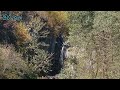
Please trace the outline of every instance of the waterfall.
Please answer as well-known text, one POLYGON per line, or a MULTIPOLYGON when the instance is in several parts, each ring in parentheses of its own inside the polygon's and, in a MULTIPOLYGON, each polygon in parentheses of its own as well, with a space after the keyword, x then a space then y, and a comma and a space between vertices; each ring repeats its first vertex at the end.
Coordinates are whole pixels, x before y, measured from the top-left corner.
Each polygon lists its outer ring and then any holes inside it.
POLYGON ((62 68, 63 66, 64 54, 64 45, 61 50, 60 58, 59 61, 61 65, 62 68))
POLYGON ((61 51, 60 57, 59 61, 60 59, 60 63, 63 68, 64 62, 64 61, 66 58, 66 52, 67 48, 65 44, 63 44, 61 51))
POLYGON ((60 73, 60 72, 64 65, 64 61, 66 58, 66 54, 67 48, 70 46, 66 45, 68 44, 64 42, 64 39, 62 35, 59 35, 57 38, 53 37, 52 38, 50 42, 52 42, 50 44, 49 51, 53 53, 53 57, 52 61, 51 72, 50 70, 49 75, 53 76, 59 73, 60 73))

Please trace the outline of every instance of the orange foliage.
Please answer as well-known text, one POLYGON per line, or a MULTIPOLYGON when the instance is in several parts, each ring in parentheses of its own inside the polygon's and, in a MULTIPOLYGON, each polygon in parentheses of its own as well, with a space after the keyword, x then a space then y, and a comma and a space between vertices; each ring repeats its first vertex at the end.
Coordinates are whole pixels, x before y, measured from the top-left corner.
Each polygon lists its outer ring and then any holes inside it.
POLYGON ((16 43, 21 44, 31 39, 31 38, 27 30, 27 29, 23 23, 18 23, 14 25, 14 32, 18 39, 18 42, 16 43))
POLYGON ((67 12, 63 11, 49 11, 47 12, 48 18, 48 24, 52 29, 53 27, 53 32, 55 36, 59 34, 60 32, 64 33, 62 32, 66 32, 67 28, 67 23, 69 19, 69 16, 67 12))
POLYGON ((48 24, 54 27, 55 26, 60 26, 64 24, 66 24, 66 23, 68 20, 68 13, 64 11, 49 11, 47 12, 48 16, 48 24))

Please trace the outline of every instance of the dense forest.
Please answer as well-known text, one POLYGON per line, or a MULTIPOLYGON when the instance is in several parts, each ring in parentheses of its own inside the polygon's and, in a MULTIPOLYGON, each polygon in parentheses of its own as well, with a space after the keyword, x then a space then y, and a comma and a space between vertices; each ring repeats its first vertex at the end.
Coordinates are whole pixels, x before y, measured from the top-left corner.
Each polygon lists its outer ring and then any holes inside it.
POLYGON ((120 11, 0 11, 0 79, 120 79, 120 11))

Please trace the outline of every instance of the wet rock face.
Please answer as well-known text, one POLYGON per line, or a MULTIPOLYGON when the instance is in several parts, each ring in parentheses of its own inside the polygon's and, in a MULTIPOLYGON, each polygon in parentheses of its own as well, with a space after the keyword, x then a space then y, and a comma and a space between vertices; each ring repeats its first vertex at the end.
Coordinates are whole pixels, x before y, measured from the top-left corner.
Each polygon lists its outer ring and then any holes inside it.
MULTIPOLYGON (((49 32, 46 37, 41 37, 37 40, 40 42, 44 42, 44 43, 49 45, 47 46, 39 46, 43 49, 46 50, 49 54, 53 54, 52 59, 53 57, 52 62, 51 70, 53 70, 48 73, 52 76, 53 76, 61 71, 61 69, 63 65, 62 61, 63 63, 64 54, 63 56, 64 52, 65 49, 62 50, 64 41, 64 38, 63 38, 61 33, 58 37, 54 37, 56 36, 52 35, 52 31, 51 33, 52 29, 51 31, 49 27, 48 29, 45 25, 45 27, 43 27, 41 31, 46 31, 49 32)), ((41 36, 44 34, 41 35, 41 33, 40 31, 39 36, 41 36)))
POLYGON ((63 39, 61 35, 60 36, 56 38, 52 37, 50 43, 49 52, 52 53, 53 53, 53 57, 52 64, 53 64, 51 68, 52 71, 50 73, 53 77, 54 75, 59 73, 62 67, 60 58, 62 46, 63 46, 63 39))
POLYGON ((64 65, 64 61, 66 58, 66 53, 67 49, 69 46, 68 45, 64 43, 64 37, 63 39, 62 35, 59 35, 56 39, 53 35, 53 37, 51 37, 49 49, 48 48, 49 52, 49 53, 53 53, 53 57, 52 64, 53 64, 51 68, 52 71, 50 73, 53 77, 55 75, 59 73, 60 73, 60 72, 64 65))

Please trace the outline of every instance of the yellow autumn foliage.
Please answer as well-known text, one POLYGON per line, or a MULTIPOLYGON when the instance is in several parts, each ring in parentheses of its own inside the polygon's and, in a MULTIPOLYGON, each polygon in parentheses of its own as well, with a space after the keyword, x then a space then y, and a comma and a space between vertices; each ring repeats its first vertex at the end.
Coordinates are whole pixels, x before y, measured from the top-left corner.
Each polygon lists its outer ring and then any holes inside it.
POLYGON ((69 14, 65 11, 50 11, 46 12, 47 14, 48 20, 48 24, 53 30, 53 32, 55 36, 59 35, 60 32, 66 32, 67 28, 66 30, 68 19, 69 21, 69 14))
POLYGON ((24 43, 25 42, 30 40, 31 39, 31 35, 30 37, 28 30, 27 32, 27 28, 23 23, 19 22, 21 23, 17 23, 15 26, 15 28, 14 32, 18 39, 17 43, 20 44, 24 43))
POLYGON ((49 11, 47 12, 48 14, 48 21, 51 26, 56 26, 64 24, 68 21, 68 13, 64 11, 49 11))

